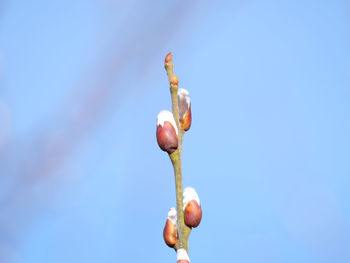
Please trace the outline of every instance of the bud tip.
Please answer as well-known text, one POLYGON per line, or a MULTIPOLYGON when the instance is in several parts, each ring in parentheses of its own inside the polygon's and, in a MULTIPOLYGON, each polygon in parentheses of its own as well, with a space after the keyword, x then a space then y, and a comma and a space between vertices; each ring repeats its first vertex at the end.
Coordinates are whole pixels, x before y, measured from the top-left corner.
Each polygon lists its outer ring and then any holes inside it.
POLYGON ((170 52, 166 55, 164 63, 166 64, 170 62, 171 60, 172 62, 172 53, 170 52))

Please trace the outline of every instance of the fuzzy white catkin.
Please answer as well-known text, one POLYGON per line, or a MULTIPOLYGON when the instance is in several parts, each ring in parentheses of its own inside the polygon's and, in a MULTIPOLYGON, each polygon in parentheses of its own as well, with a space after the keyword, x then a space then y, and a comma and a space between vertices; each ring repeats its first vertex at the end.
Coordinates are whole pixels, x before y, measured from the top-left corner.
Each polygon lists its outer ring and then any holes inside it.
POLYGON ((183 209, 185 208, 189 201, 194 200, 200 205, 200 201, 197 193, 194 188, 190 187, 188 187, 184 189, 183 196, 183 209))
POLYGON ((157 119, 157 126, 160 125, 163 127, 165 121, 166 121, 170 122, 173 126, 176 132, 176 134, 178 134, 178 130, 176 124, 173 114, 169 111, 165 110, 163 110, 158 114, 157 119))
POLYGON ((189 263, 190 261, 189 257, 185 249, 181 248, 182 249, 178 249, 177 252, 177 260, 187 260, 189 263))
POLYGON ((190 106, 190 99, 189 92, 185 89, 179 88, 178 91, 177 95, 178 99, 179 109, 179 114, 180 120, 183 119, 184 119, 185 115, 188 110, 190 106))
POLYGON ((175 207, 173 207, 169 210, 167 219, 169 219, 173 224, 177 226, 177 211, 175 207))

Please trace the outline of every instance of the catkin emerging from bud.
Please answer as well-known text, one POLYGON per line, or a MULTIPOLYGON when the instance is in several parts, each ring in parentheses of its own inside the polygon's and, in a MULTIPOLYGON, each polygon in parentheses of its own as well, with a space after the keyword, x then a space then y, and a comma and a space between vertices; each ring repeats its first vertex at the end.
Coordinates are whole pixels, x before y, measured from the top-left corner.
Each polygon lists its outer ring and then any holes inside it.
POLYGON ((190 261, 189 257, 186 251, 187 250, 180 248, 182 249, 178 249, 177 252, 177 263, 189 263, 190 261))
POLYGON ((191 105, 189 93, 186 89, 179 88, 178 91, 177 98, 178 96, 179 116, 179 121, 181 125, 181 128, 186 131, 190 129, 192 120, 191 111, 191 105))
POLYGON ((184 216, 185 223, 187 226, 195 228, 196 227, 200 224, 202 216, 202 212, 198 195, 195 190, 195 189, 191 187, 187 187, 183 192, 184 216))
POLYGON ((178 240, 177 220, 177 212, 175 207, 173 207, 169 210, 167 219, 166 224, 163 231, 163 237, 166 244, 170 247, 174 247, 176 244, 178 240))
POLYGON ((161 149, 169 154, 173 153, 178 147, 178 132, 176 124, 172 113, 168 111, 162 111, 158 114, 157 121, 157 130, 156 135, 158 144, 161 149))

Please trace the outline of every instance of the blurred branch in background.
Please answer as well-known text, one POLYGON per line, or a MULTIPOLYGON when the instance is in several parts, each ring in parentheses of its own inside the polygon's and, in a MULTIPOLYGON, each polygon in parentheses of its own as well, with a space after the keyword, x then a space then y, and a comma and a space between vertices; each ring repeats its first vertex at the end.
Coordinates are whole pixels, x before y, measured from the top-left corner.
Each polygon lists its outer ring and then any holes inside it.
MULTIPOLYGON (((173 5, 165 7, 161 1, 157 1, 157 5, 162 5, 164 12, 155 14, 151 6, 144 5, 141 13, 133 11, 124 25, 132 24, 131 33, 120 47, 120 30, 113 32, 107 48, 100 51, 98 60, 89 67, 96 77, 92 81, 87 83, 85 75, 81 77, 82 81, 72 88, 72 92, 56 111, 48 120, 44 128, 22 143, 13 137, 0 145, 0 180, 9 187, 1 193, 0 200, 0 262, 8 262, 13 259, 13 254, 20 239, 21 233, 27 229, 48 201, 54 199, 60 189, 58 186, 63 183, 63 178, 55 176, 64 168, 67 162, 78 146, 84 142, 84 138, 95 129, 106 115, 110 105, 117 106, 129 94, 139 92, 147 87, 140 85, 121 87, 120 82, 123 77, 122 72, 133 63, 142 63, 141 68, 148 68, 157 52, 166 46, 174 36, 174 30, 169 32, 169 28, 178 30, 188 23, 193 13, 194 2, 180 1, 173 5), (77 105, 74 112, 67 111, 66 101, 74 101, 77 105), (147 17, 156 17, 155 23, 148 23, 147 17), (116 92, 118 92, 117 101, 111 99, 116 92)), ((145 72, 141 70, 137 76, 141 77, 145 72)), ((113 25, 109 25, 112 31, 114 29, 113 25)), ((4 6, 3 2, 0 2, 0 6, 4 6)), ((1 9, 0 15, 5 11, 1 9)))

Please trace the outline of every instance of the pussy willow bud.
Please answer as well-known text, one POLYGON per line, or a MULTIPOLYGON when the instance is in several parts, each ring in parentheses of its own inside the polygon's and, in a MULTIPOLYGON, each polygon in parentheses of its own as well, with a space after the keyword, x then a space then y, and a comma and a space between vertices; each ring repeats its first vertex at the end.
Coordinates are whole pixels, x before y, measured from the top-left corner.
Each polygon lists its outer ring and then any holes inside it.
POLYGON ((156 135, 158 144, 161 149, 169 154, 173 153, 178 147, 178 138, 177 136, 178 132, 176 124, 172 113, 168 111, 163 110, 158 114, 157 119, 157 130, 156 135))
POLYGON ((198 195, 195 190, 195 189, 191 187, 184 188, 183 197, 184 220, 187 226, 195 228, 199 225, 202 217, 202 212, 198 195))
POLYGON ((163 237, 166 244, 170 247, 174 247, 176 244, 178 240, 177 221, 177 212, 175 207, 173 207, 169 210, 167 219, 166 224, 163 231, 163 237))
POLYGON ((191 115, 191 106, 189 92, 186 90, 181 88, 177 90, 179 91, 178 92, 177 96, 178 98, 179 116, 179 120, 181 125, 181 128, 186 131, 190 129, 191 125, 192 118, 191 115))
POLYGON ((178 249, 177 252, 177 263, 189 263, 190 261, 189 257, 185 249, 181 248, 182 249, 178 249))

